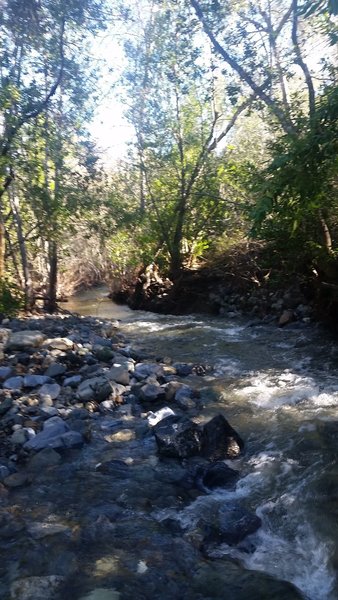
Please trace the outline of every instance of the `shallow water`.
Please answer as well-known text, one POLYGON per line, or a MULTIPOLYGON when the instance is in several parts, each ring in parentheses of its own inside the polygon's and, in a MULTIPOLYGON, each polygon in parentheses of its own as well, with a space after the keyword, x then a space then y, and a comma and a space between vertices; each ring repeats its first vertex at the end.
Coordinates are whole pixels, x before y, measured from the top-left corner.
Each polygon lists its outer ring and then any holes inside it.
MULTIPOLYGON (((136 532, 131 533, 131 544, 142 544, 142 527, 136 486, 149 485, 149 505, 147 517, 158 545, 164 544, 159 527, 168 518, 178 523, 187 535, 196 527, 200 515, 210 511, 215 502, 225 503, 238 500, 261 517, 263 525, 250 539, 250 547, 233 548, 224 544, 215 549, 214 562, 230 555, 248 570, 260 571, 293 583, 308 600, 335 600, 338 596, 336 572, 338 560, 338 381, 336 374, 338 359, 338 344, 316 326, 297 324, 280 329, 272 325, 253 325, 243 318, 238 320, 197 315, 185 317, 157 315, 116 306, 104 297, 106 289, 98 289, 84 293, 65 305, 66 309, 101 318, 121 318, 121 329, 133 347, 150 357, 170 357, 174 360, 209 365, 214 369, 203 377, 191 376, 189 382, 200 388, 205 406, 198 418, 202 421, 221 411, 246 442, 246 455, 230 464, 242 472, 235 491, 219 491, 183 502, 173 498, 170 502, 170 486, 164 490, 168 500, 156 498, 157 491, 146 474, 156 472, 156 459, 153 454, 154 447, 144 448, 144 456, 125 456, 122 446, 105 453, 115 459, 130 460, 135 466, 135 487, 128 484, 121 497, 125 494, 125 509, 134 511, 136 532), (137 462, 142 460, 142 469, 137 470, 137 462)), ((110 550, 111 557, 95 564, 96 579, 98 583, 107 571, 112 575, 117 560, 127 579, 132 571, 146 578, 149 564, 156 564, 156 553, 151 543, 148 552, 150 558, 139 559, 137 552, 125 556, 126 548, 120 547, 118 559, 110 550)), ((88 491, 83 473, 78 468, 68 492, 69 498, 62 497, 62 503, 69 502, 70 517, 74 519, 74 503, 78 502, 79 512, 86 510, 87 503, 98 504, 95 489, 88 491)), ((125 591, 121 598, 158 598, 148 582, 143 595, 125 591)), ((86 449, 89 470, 99 457, 102 449, 86 449)), ((100 477, 96 476, 102 502, 106 504, 109 493, 100 477)), ((106 597, 97 585, 98 591, 87 599, 106 597)), ((39 502, 44 494, 50 502, 50 491, 42 487, 39 502)), ((115 574, 116 589, 121 589, 121 574, 115 574)), ((111 598, 119 597, 112 585, 111 598)), ((105 425, 108 431, 111 424, 108 419, 105 425)))

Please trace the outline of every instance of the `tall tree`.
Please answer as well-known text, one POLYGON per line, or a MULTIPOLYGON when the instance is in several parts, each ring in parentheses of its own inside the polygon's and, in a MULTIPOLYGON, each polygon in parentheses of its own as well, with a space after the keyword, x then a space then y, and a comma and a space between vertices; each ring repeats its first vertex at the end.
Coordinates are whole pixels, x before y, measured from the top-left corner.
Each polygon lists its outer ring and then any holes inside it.
MULTIPOLYGON (((162 10, 155 6, 149 12, 139 41, 126 43, 126 52, 129 62, 129 70, 126 77, 130 101, 128 116, 136 130, 136 159, 140 171, 141 189, 141 207, 146 219, 154 233, 158 251, 165 249, 169 256, 169 274, 174 280, 178 277, 185 262, 190 260, 197 245, 202 249, 209 237, 215 234, 225 217, 228 197, 221 192, 220 162, 213 151, 234 125, 238 117, 251 102, 246 102, 235 112, 231 111, 227 119, 223 113, 224 104, 216 102, 214 73, 209 70, 210 56, 203 54, 195 37, 196 21, 184 1, 174 3, 167 3, 162 10)), ((226 180, 229 185, 230 178, 228 170, 226 180)))

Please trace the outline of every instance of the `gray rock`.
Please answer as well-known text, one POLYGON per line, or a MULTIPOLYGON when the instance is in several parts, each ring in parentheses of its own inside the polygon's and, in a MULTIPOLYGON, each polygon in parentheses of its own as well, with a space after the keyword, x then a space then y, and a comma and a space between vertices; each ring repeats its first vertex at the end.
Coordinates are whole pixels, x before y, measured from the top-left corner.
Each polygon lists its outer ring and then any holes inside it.
POLYGON ((27 468, 31 471, 39 471, 49 467, 58 465, 61 461, 61 456, 56 451, 50 448, 43 449, 37 454, 32 457, 28 463, 27 468))
POLYGON ((37 347, 41 346, 44 341, 46 336, 39 331, 29 330, 22 330, 24 331, 13 332, 10 336, 6 346, 6 351, 18 350, 25 349, 31 347, 37 347))
POLYGON ((68 386, 74 388, 78 386, 81 382, 82 380, 82 376, 80 375, 72 375, 74 376, 66 377, 63 382, 63 386, 68 386))
POLYGON ((76 431, 71 431, 64 433, 61 437, 63 446, 68 449, 77 448, 78 448, 82 447, 84 443, 84 439, 80 432, 76 431))
POLYGON ((101 402, 109 397, 112 392, 113 387, 110 381, 104 376, 98 376, 84 381, 80 384, 77 390, 77 395, 83 402, 87 402, 93 400, 97 402, 101 402))
POLYGON ((49 417, 53 417, 58 415, 58 411, 55 407, 43 404, 40 408, 41 411, 43 415, 49 417))
POLYGON ((160 400, 164 400, 166 396, 165 393, 165 389, 159 385, 149 383, 145 385, 140 389, 140 401, 147 401, 154 402, 160 400))
POLYGON ((2 481, 11 474, 7 466, 3 465, 0 465, 0 481, 2 481))
POLYGON ((12 367, 8 366, 0 366, 0 381, 3 381, 9 378, 11 375, 13 371, 12 367))
POLYGON ((7 487, 14 488, 21 487, 31 482, 29 475, 26 473, 22 473, 16 472, 18 473, 13 473, 6 477, 3 482, 7 487))
POLYGON ((47 347, 58 350, 64 351, 68 350, 73 349, 74 345, 74 343, 71 339, 67 338, 59 337, 55 337, 57 338, 50 338, 45 340, 44 345, 46 347, 47 347))
POLYGON ((162 366, 156 363, 140 363, 135 366, 134 376, 139 380, 145 379, 150 376, 157 376, 155 377, 163 376, 163 370, 162 366))
POLYGON ((59 395, 61 390, 61 386, 60 385, 56 383, 51 383, 53 384, 45 383, 39 390, 39 395, 42 396, 46 395, 50 396, 53 400, 57 398, 59 395))
POLYGON ((33 388, 46 383, 50 381, 50 377, 43 375, 37 375, 31 374, 33 375, 25 375, 23 384, 25 388, 26 387, 33 388))
POLYGON ((50 418, 44 423, 43 430, 30 440, 29 440, 24 444, 24 448, 38 451, 47 448, 59 449, 64 447, 62 440, 62 435, 70 430, 68 426, 60 417, 55 416, 50 418))
POLYGON ((196 392, 190 387, 186 385, 182 385, 175 393, 174 399, 177 406, 183 410, 187 410, 194 409, 196 405, 192 398, 196 396, 196 392))
POLYGON ((10 539, 15 537, 19 532, 23 531, 25 527, 23 522, 9 512, 5 511, 1 509, 0 512, 0 539, 10 539))
POLYGON ((24 429, 19 429, 12 434, 10 439, 12 444, 15 445, 23 445, 29 438, 28 432, 24 429))
POLYGON ((36 576, 18 579, 12 583, 10 591, 10 600, 54 600, 57 590, 64 581, 63 577, 55 575, 51 575, 49 576, 36 576))
POLYGON ((191 374, 193 370, 193 366, 192 364, 184 363, 173 363, 173 365, 172 365, 176 370, 177 375, 182 376, 187 376, 191 374))
POLYGON ((171 401, 175 398, 175 395, 178 390, 185 385, 180 382, 173 380, 175 381, 171 381, 164 386, 165 391, 166 395, 166 401, 170 402, 171 401))
POLYGON ((115 382, 126 386, 129 385, 130 379, 129 373, 127 369, 126 369, 122 366, 115 366, 115 365, 111 368, 110 368, 106 375, 109 380, 115 381, 115 382))
POLYGON ((59 363, 52 363, 48 368, 45 373, 46 376, 52 378, 57 377, 64 374, 66 371, 66 367, 63 365, 59 363))
POLYGON ((200 474, 203 486, 207 488, 212 489, 223 487, 232 487, 237 481, 239 477, 239 472, 231 468, 223 462, 217 462, 202 468, 200 474))
POLYGON ((108 362, 112 359, 114 358, 114 352, 111 348, 104 346, 99 345, 95 345, 93 349, 93 353, 94 355, 99 361, 104 362, 108 362))
POLYGON ((0 404, 0 417, 7 413, 12 407, 13 406, 13 402, 12 398, 5 398, 0 404))
POLYGON ((65 534, 71 534, 71 529, 67 526, 61 523, 47 522, 43 522, 41 523, 32 523, 27 526, 27 530, 30 535, 33 539, 38 540, 43 539, 49 536, 56 535, 61 533, 65 534))
POLYGON ((24 378, 21 376, 15 376, 8 379, 4 382, 3 386, 5 389, 14 390, 20 390, 23 386, 24 378))

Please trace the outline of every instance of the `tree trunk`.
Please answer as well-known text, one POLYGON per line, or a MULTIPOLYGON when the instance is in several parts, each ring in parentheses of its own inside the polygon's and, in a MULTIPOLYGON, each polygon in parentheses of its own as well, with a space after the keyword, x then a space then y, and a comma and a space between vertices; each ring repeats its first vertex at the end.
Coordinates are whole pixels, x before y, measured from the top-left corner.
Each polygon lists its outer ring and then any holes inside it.
POLYGON ((24 237, 21 217, 19 209, 19 204, 18 199, 15 194, 15 188, 13 187, 9 192, 9 196, 11 208, 16 229, 17 237, 19 245, 21 259, 21 263, 24 281, 25 310, 29 310, 32 308, 34 301, 33 293, 31 276, 28 259, 26 245, 24 237))
POLYGON ((58 262, 57 245, 56 241, 53 240, 49 242, 49 249, 48 253, 49 261, 49 283, 48 287, 47 296, 45 300, 45 308, 48 312, 52 313, 56 311, 57 307, 57 282, 58 262))
POLYGON ((0 224, 0 280, 4 278, 5 272, 5 229, 4 225, 1 221, 0 224))

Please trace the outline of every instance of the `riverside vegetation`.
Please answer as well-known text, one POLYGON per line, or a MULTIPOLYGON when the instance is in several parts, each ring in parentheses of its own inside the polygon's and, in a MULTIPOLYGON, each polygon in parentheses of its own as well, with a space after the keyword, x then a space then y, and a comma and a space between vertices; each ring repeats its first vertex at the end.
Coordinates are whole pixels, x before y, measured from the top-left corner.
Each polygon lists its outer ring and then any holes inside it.
POLYGON ((224 274, 225 286, 213 294, 221 297, 234 290, 236 304, 246 281, 245 295, 263 292, 262 305, 283 303, 283 297, 296 282, 295 295, 313 301, 320 314, 335 316, 337 292, 337 56, 337 0, 247 1, 143 0, 123 4, 102 0, 42 1, 4 0, 0 23, 1 35, 0 58, 0 248, 1 310, 6 313, 20 305, 28 309, 41 301, 47 310, 54 311, 58 297, 103 280, 110 282, 113 293, 136 285, 140 273, 153 264, 160 281, 173 283, 173 301, 187 291, 196 270, 209 281, 214 275, 217 288, 224 274), (108 91, 111 72, 114 76, 115 94, 123 100, 126 120, 134 134, 125 156, 108 168, 87 127, 100 95, 108 91), (119 39, 120 67, 95 56, 95 40, 119 39))

